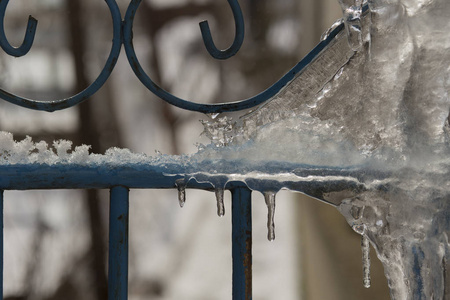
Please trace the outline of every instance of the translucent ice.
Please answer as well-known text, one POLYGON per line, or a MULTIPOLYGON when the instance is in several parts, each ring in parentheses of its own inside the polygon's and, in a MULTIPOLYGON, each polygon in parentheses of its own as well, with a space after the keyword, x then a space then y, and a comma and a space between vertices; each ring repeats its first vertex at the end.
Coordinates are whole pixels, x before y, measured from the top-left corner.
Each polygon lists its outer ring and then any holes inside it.
POLYGON ((275 238, 275 224, 274 220, 275 212, 275 208, 276 204, 275 203, 275 199, 276 193, 272 191, 265 191, 264 194, 265 201, 268 208, 268 218, 267 222, 268 232, 268 240, 272 242, 275 238))
POLYGON ((202 134, 206 136, 211 140, 213 144, 219 147, 226 146, 230 144, 233 139, 231 134, 232 128, 232 119, 227 117, 218 118, 218 114, 210 115, 211 121, 201 121, 204 127, 204 130, 202 134))
MULTIPOLYGON (((429 156, 447 152, 449 103, 448 99, 449 83, 449 64, 450 59, 447 15, 449 15, 448 1, 438 0, 414 5, 417 1, 380 1, 368 1, 370 8, 369 12, 360 18, 362 31, 371 34, 369 39, 362 38, 362 47, 356 52, 349 45, 346 31, 340 32, 323 53, 308 65, 284 90, 249 114, 243 116, 236 123, 210 121, 216 125, 208 125, 221 133, 214 137, 221 142, 215 144, 240 146, 239 155, 254 160, 286 160, 315 165, 337 166, 362 164, 374 159, 389 167, 395 165, 403 166, 429 156)), ((353 1, 355 8, 358 12, 363 1, 353 1)))
POLYGON ((365 288, 369 288, 371 284, 370 271, 370 264, 371 266, 370 257, 370 246, 368 237, 365 235, 363 235, 361 241, 362 254, 363 264, 363 284, 365 288))
POLYGON ((179 204, 181 208, 185 206, 184 205, 186 201, 186 184, 184 180, 185 179, 178 179, 177 181, 176 179, 176 184, 178 191, 178 198, 179 204))
POLYGON ((217 213, 219 217, 221 217, 225 215, 224 198, 224 189, 222 188, 217 188, 215 191, 216 198, 217 204, 217 213))
POLYGON ((331 32, 345 21, 343 19, 339 19, 329 28, 323 33, 320 39, 322 41, 326 40, 331 32))
MULTIPOLYGON (((339 0, 344 13, 345 30, 340 32, 320 55, 277 95, 234 123, 231 130, 223 130, 234 150, 221 157, 244 158, 250 161, 286 161, 315 166, 322 178, 315 177, 316 182, 330 182, 334 168, 341 170, 359 168, 364 174, 348 174, 356 181, 346 180, 346 189, 319 194, 327 201, 336 204, 354 230, 363 235, 363 252, 366 259, 369 240, 384 265, 393 299, 446 299, 450 297, 450 280, 447 274, 450 251, 448 242, 450 203, 449 119, 450 103, 450 0, 368 0, 368 13, 362 12, 365 2, 356 0, 339 0)), ((297 189, 319 198, 314 192, 295 185, 297 189)), ((289 185, 289 180, 284 181, 279 173, 279 179, 284 187, 289 185)), ((369 284, 368 272, 364 273, 365 286, 369 284)), ((258 189, 250 180, 245 180, 248 184, 258 189)), ((290 174, 302 175, 303 171, 290 174)), ((367 271, 368 260, 364 264, 367 271)))

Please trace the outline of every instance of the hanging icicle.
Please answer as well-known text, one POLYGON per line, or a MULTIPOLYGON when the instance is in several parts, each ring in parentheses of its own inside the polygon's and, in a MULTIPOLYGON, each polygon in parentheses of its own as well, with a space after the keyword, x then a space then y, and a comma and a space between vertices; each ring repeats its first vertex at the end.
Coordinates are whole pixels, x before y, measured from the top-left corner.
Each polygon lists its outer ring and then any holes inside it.
POLYGON ((265 201, 268 208, 268 218, 267 222, 268 232, 268 240, 272 242, 275 238, 275 225, 274 221, 275 207, 275 199, 276 193, 272 191, 267 191, 265 192, 264 193, 265 201))
POLYGON ((370 271, 371 262, 370 259, 370 245, 369 240, 366 234, 363 234, 361 240, 362 257, 363 265, 363 284, 365 288, 369 288, 371 284, 370 271))
POLYGON ((217 188, 215 191, 216 198, 217 202, 217 213, 219 217, 220 217, 224 216, 225 212, 224 201, 224 189, 222 188, 217 188))
POLYGON ((186 199, 186 194, 185 190, 186 188, 186 184, 184 179, 178 179, 177 181, 176 179, 176 184, 178 191, 178 196, 179 204, 181 208, 184 206, 186 199))

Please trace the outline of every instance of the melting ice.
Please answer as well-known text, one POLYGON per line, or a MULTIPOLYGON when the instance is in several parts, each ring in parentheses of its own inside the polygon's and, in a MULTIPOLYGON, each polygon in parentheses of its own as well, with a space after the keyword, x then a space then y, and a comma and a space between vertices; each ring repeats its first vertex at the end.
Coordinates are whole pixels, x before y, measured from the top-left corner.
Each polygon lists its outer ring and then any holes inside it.
POLYGON ((446 299, 450 297, 449 261, 450 203, 449 119, 450 103, 450 0, 340 0, 345 27, 313 61, 275 97, 235 121, 225 116, 212 115, 204 122, 205 134, 213 141, 194 155, 179 157, 160 156, 152 158, 123 149, 112 149, 103 155, 89 154, 89 146, 79 146, 72 151, 70 141, 54 142, 52 151, 45 142, 33 143, 29 137, 15 144, 10 134, 0 132, 0 164, 41 163, 95 163, 106 161, 113 163, 144 162, 152 164, 171 163, 179 166, 180 173, 184 179, 177 181, 180 206, 185 203, 185 189, 190 180, 209 183, 216 191, 218 215, 224 215, 223 190, 230 181, 242 181, 251 189, 264 193, 268 211, 268 239, 274 239, 275 192, 285 188, 298 191, 335 205, 355 231, 361 234, 364 264, 364 286, 370 286, 369 242, 374 247, 385 268, 392 299, 446 299))
MULTIPOLYGON (((225 140, 234 151, 218 151, 220 157, 231 159, 245 158, 250 162, 276 162, 286 161, 310 166, 283 172, 292 176, 289 180, 277 179, 285 187, 298 190, 336 205, 355 231, 361 234, 364 264, 364 286, 370 286, 368 248, 370 241, 384 265, 392 299, 446 299, 450 297, 450 280, 448 275, 450 252, 448 237, 450 230, 450 162, 449 158, 450 64, 450 0, 338 0, 342 7, 345 27, 318 57, 282 91, 272 99, 234 122, 231 129, 223 130, 225 140), (304 186, 306 179, 314 177, 319 189, 304 186), (341 187, 321 193, 333 182, 341 187), (340 185, 336 176, 343 180, 340 185)), ((266 186, 266 199, 271 187, 266 186)), ((272 216, 269 212, 269 230, 272 216)), ((329 31, 324 34, 324 40, 329 35, 329 31)))

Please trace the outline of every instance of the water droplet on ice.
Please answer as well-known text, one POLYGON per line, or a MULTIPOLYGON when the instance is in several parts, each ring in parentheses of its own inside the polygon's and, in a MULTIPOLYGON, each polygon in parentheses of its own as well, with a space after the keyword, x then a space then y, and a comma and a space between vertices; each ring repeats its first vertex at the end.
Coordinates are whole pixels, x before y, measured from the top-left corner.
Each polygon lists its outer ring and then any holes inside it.
POLYGON ((322 34, 320 38, 320 41, 323 41, 327 39, 329 35, 330 31, 331 33, 330 29, 332 28, 329 29, 322 34))
POLYGON ((178 196, 179 204, 181 208, 184 206, 186 199, 186 195, 185 191, 186 187, 186 184, 184 179, 177 179, 176 182, 175 181, 178 191, 178 196))
POLYGON ((321 36, 320 41, 322 41, 326 40, 331 32, 340 25, 344 22, 343 19, 340 19, 333 23, 331 27, 326 30, 321 36))
POLYGON ((209 117, 214 120, 215 119, 221 114, 219 113, 211 113, 207 114, 208 116, 209 117))
POLYGON ((224 189, 219 188, 215 190, 215 192, 217 203, 217 213, 219 217, 220 217, 224 216, 225 212, 224 201, 224 189))
POLYGON ((368 235, 363 235, 361 241, 362 254, 363 268, 363 284, 365 288, 369 288, 371 284, 370 271, 371 262, 370 261, 370 247, 369 240, 367 236, 368 235))
POLYGON ((339 79, 342 74, 343 74, 344 68, 345 67, 341 67, 337 73, 335 74, 334 79, 335 80, 339 79))
POLYGON ((272 242, 275 238, 275 225, 274 221, 275 207, 275 199, 276 193, 272 191, 267 191, 265 192, 264 193, 265 201, 268 208, 268 219, 267 223, 268 231, 268 240, 272 242))

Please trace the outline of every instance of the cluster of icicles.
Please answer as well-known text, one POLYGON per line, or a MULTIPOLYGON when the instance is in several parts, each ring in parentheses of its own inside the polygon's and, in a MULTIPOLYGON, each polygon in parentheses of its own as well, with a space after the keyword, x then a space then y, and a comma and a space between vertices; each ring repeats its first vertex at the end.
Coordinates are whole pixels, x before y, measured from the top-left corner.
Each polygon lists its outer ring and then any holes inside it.
MULTIPOLYGON (((195 161, 195 155, 190 157, 184 156, 180 157, 176 156, 159 155, 155 157, 149 157, 144 154, 134 153, 127 149, 112 148, 107 150, 104 155, 89 153, 90 146, 84 145, 78 146, 72 149, 72 142, 67 140, 62 140, 54 141, 51 148, 44 140, 36 143, 28 136, 21 141, 15 141, 11 132, 0 132, 0 165, 23 164, 44 164, 48 165, 65 164, 90 165, 100 165, 105 163, 122 164, 148 164, 156 166, 168 163, 183 166, 184 161, 189 160, 195 161)), ((187 179, 176 179, 176 184, 178 191, 178 198, 180 207, 184 206, 186 199, 186 186, 190 179, 193 179, 200 182, 210 182, 213 177, 209 174, 196 173, 187 179)), ((276 192, 272 191, 263 191, 268 209, 268 239, 271 241, 275 239, 274 227, 275 199, 276 192)), ((217 214, 221 217, 225 215, 224 198, 224 187, 229 179, 225 174, 216 179, 213 186, 222 186, 222 188, 216 188, 215 193, 217 201, 217 214)), ((246 176, 241 176, 241 180, 244 181, 246 176)), ((180 174, 169 174, 171 176, 180 174)))
MULTIPOLYGON (((272 242, 275 238, 275 223, 274 219, 275 213, 275 200, 276 192, 272 191, 263 192, 266 204, 268 209, 268 219, 267 223, 268 233, 268 240, 272 242)), ((217 207, 217 215, 222 218, 225 214, 224 197, 224 188, 216 188, 215 192, 217 207)), ((185 204, 186 200, 186 188, 187 184, 185 179, 177 179, 176 184, 178 191, 178 199, 180 207, 183 208, 185 204)))

